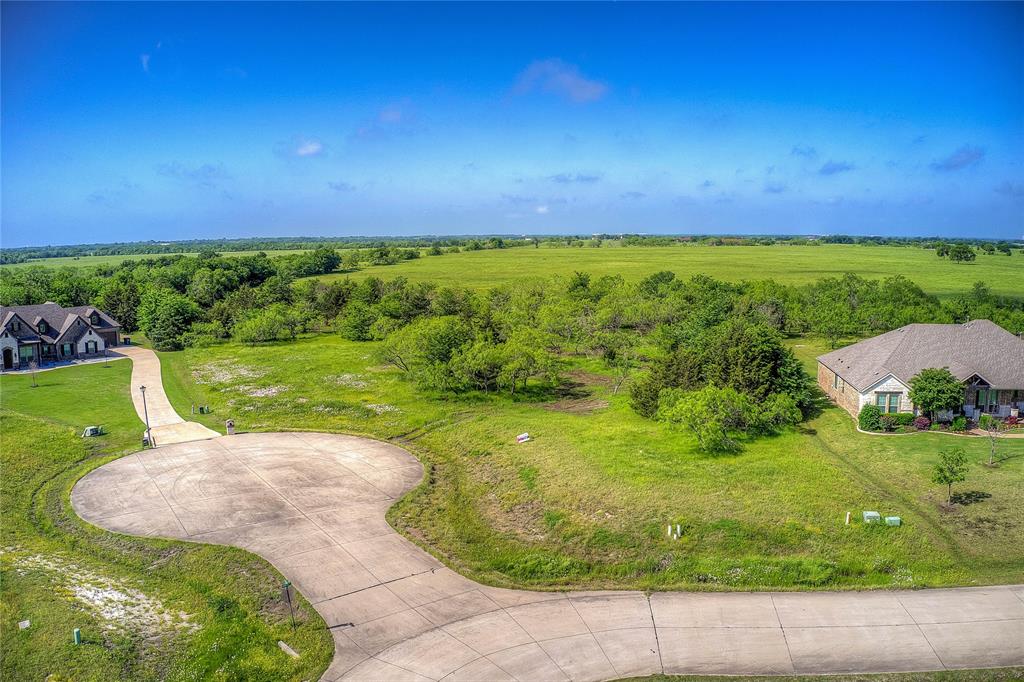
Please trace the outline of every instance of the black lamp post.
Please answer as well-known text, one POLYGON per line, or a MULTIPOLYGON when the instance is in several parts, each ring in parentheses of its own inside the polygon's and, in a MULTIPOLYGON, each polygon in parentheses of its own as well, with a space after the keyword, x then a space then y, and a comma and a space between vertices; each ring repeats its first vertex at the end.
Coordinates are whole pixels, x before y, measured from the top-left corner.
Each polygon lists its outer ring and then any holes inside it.
POLYGON ((145 394, 146 388, 144 385, 140 385, 140 391, 141 391, 144 408, 144 414, 146 426, 146 434, 148 443, 152 448, 153 442, 152 444, 151 432, 149 424, 148 415, 148 410, 146 402, 145 394))

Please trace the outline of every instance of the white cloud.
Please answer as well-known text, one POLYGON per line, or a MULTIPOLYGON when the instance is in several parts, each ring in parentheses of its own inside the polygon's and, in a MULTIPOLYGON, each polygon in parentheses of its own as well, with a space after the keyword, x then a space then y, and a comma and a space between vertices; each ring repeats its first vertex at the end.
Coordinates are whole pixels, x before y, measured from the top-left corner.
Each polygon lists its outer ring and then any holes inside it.
POLYGON ((537 214, 544 215, 549 213, 549 207, 545 205, 540 205, 535 208, 535 211, 537 214))
POLYGON ((149 54, 140 54, 140 61, 144 72, 149 73, 149 66, 151 55, 149 54))
POLYGON ((525 70, 520 73, 512 93, 519 95, 527 94, 536 90, 558 95, 578 103, 592 102, 601 99, 610 88, 603 82, 585 77, 580 72, 578 67, 558 59, 546 59, 531 63, 525 70))

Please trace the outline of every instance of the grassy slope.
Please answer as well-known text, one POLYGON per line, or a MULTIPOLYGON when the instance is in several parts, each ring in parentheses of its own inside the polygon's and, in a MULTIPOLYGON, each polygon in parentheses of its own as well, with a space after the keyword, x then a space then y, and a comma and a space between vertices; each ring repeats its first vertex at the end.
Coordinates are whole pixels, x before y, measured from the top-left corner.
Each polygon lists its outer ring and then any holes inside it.
MULTIPOLYGON (((906 586, 1019 581, 1024 577, 1024 550, 1017 541, 1024 527, 1021 481, 1024 473, 1024 441, 1005 442, 1005 453, 1017 455, 994 470, 975 464, 963 489, 983 491, 992 497, 953 512, 941 511, 942 491, 927 480, 940 448, 962 444, 976 463, 984 458, 985 442, 934 434, 881 438, 857 433, 846 413, 830 408, 799 431, 750 443, 741 455, 713 457, 697 453, 688 437, 636 416, 598 375, 599 364, 579 360, 577 368, 589 372, 589 399, 608 400, 610 407, 585 415, 544 409, 553 396, 533 394, 513 400, 479 396, 447 401, 422 394, 394 371, 376 366, 371 343, 359 344, 325 336, 265 347, 224 346, 161 356, 182 387, 171 396, 180 410, 193 400, 213 405, 218 422, 231 415, 242 430, 306 429, 362 433, 403 442, 428 463, 431 482, 398 504, 391 514, 392 522, 463 572, 492 583, 536 586, 778 588, 906 586), (903 516, 906 526, 896 529, 843 523, 845 512, 865 509, 903 516), (222 376, 210 383, 193 384, 193 369, 214 367, 222 376), (674 542, 663 537, 669 521, 684 527, 684 539, 674 542), (255 386, 281 389, 276 396, 261 398, 246 395, 255 386), (526 445, 515 445, 515 435, 527 430, 535 439, 526 445), (263 372, 260 377, 238 376, 239 368, 263 372)), ((798 350, 809 363, 820 347, 802 342, 798 350)))
POLYGON ((96 466, 135 449, 142 426, 134 412, 128 391, 131 362, 119 361, 108 366, 90 365, 39 373, 37 389, 25 375, 0 377, 0 436, 2 440, 2 499, 0 623, 3 679, 42 679, 55 672, 63 679, 96 680, 127 679, 312 679, 328 665, 334 647, 321 619, 304 602, 300 609, 300 628, 292 634, 279 597, 279 574, 260 558, 231 548, 132 538, 102 531, 81 521, 69 507, 69 493, 76 480, 96 466), (69 591, 85 572, 160 600, 168 610, 188 612, 201 627, 194 635, 180 634, 147 641, 134 632, 112 633, 104 627, 108 622, 83 606, 69 591), (101 423, 108 435, 87 441, 77 437, 83 426, 101 423), (59 562, 64 570, 26 569, 33 556, 59 562), (297 663, 277 648, 280 638, 304 654, 297 663), (85 644, 76 648, 70 641, 74 627, 81 628, 85 644), (30 620, 31 628, 19 631, 16 622, 30 620))
POLYGON ((384 278, 403 276, 412 281, 435 281, 443 285, 458 285, 481 289, 526 276, 566 275, 578 270, 596 275, 617 274, 634 281, 659 270, 671 270, 682 278, 702 273, 728 281, 772 278, 781 283, 798 284, 851 272, 870 278, 879 278, 901 274, 908 275, 928 293, 944 296, 969 291, 974 282, 984 280, 996 294, 1019 294, 1019 274, 1024 262, 1019 251, 1010 257, 981 255, 972 264, 955 264, 937 257, 934 251, 917 248, 849 245, 793 246, 778 245, 723 247, 697 246, 570 248, 522 248, 469 252, 417 259, 390 266, 368 267, 350 275, 340 273, 326 276, 332 278, 351 276, 358 279, 372 275, 384 278))

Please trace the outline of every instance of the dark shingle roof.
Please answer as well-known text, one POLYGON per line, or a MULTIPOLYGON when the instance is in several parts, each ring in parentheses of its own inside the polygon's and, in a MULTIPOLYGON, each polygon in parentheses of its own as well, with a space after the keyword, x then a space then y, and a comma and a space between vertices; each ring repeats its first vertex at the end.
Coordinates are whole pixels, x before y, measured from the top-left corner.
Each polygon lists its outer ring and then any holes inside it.
POLYGON ((28 325, 34 327, 33 332, 38 332, 39 321, 45 320, 48 328, 46 332, 38 333, 38 337, 49 343, 54 343, 59 336, 70 327, 79 316, 88 323, 90 313, 94 311, 98 314, 99 323, 91 326, 99 331, 120 329, 119 323, 104 312, 91 306, 81 306, 64 308, 54 303, 48 302, 43 304, 19 306, 0 307, 0 318, 4 326, 12 315, 16 314, 28 325))
POLYGON ((1024 388, 1024 341, 989 320, 976 320, 962 324, 912 324, 818 357, 819 361, 861 392, 890 373, 906 384, 924 368, 947 367, 960 381, 978 375, 995 388, 1024 388))

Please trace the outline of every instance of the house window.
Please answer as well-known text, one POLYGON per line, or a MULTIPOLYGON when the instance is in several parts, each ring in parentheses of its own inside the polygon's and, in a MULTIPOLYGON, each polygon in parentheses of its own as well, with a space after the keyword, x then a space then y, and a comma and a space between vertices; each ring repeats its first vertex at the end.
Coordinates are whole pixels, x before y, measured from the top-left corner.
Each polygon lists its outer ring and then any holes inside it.
POLYGON ((38 327, 39 334, 40 333, 45 333, 48 331, 48 327, 46 322, 44 321, 40 321, 38 327))
POLYGON ((998 412, 999 408, 998 394, 998 390, 989 388, 991 389, 979 389, 976 402, 977 408, 983 412, 992 413, 998 412))
POLYGON ((73 354, 73 348, 72 344, 66 343, 61 345, 61 356, 65 357, 69 356, 73 354))
POLYGON ((19 347, 19 355, 21 364, 26 364, 34 360, 34 354, 32 346, 26 346, 28 345, 19 347))
POLYGON ((838 374, 834 374, 833 384, 833 388, 842 392, 845 387, 845 383, 838 374))
POLYGON ((883 413, 895 413, 899 412, 900 405, 901 393, 876 393, 876 404, 883 413))
POLYGON ((90 320, 92 325, 98 325, 99 323, 99 319, 98 314, 94 313, 90 315, 90 320))

